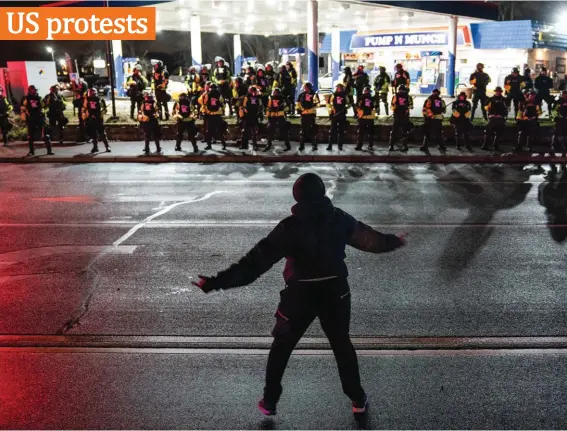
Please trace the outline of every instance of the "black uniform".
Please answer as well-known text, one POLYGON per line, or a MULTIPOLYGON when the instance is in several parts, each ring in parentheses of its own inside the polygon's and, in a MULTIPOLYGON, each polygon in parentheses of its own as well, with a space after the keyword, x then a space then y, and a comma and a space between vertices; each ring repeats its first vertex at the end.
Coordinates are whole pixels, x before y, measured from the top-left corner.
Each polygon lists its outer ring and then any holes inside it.
POLYGON ((240 149, 248 149, 249 138, 252 138, 253 149, 257 151, 258 123, 259 117, 263 112, 261 96, 258 94, 255 95, 249 94, 244 98, 240 111, 240 116, 242 120, 241 139, 242 140, 240 149))
POLYGON ((354 80, 354 84, 356 91, 356 101, 363 93, 363 89, 370 84, 369 77, 367 73, 363 70, 357 69, 353 76, 354 80))
POLYGON ((524 77, 518 74, 515 77, 514 74, 509 74, 505 79, 506 100, 509 108, 513 102, 514 110, 514 117, 516 117, 518 109, 518 104, 525 99, 523 96, 522 91, 525 86, 524 77))
POLYGON ((329 143, 327 150, 332 150, 332 146, 334 143, 338 143, 339 150, 343 149, 344 140, 347 123, 346 115, 348 107, 347 103, 348 101, 346 91, 334 92, 329 101, 331 109, 330 110, 331 125, 329 137, 329 143))
POLYGON ((83 118, 85 119, 88 136, 92 140, 93 146, 92 152, 98 152, 98 139, 100 138, 104 144, 107 152, 110 152, 110 149, 104 125, 104 115, 107 109, 106 102, 96 95, 92 96, 87 96, 84 102, 83 109, 83 118))
POLYGON ((33 95, 29 95, 24 96, 21 102, 21 107, 22 117, 24 117, 27 124, 28 134, 29 154, 34 155, 34 140, 37 134, 41 134, 47 149, 47 154, 49 155, 53 154, 51 146, 51 142, 49 133, 49 129, 46 125, 46 119, 43 110, 42 101, 38 94, 33 95))
POLYGON ((158 120, 159 111, 156 102, 153 98, 143 100, 139 115, 139 120, 141 124, 144 135, 145 143, 144 152, 147 156, 150 151, 149 144, 151 139, 153 139, 155 143, 157 152, 160 153, 161 151, 160 141, 161 137, 161 129, 158 120))
POLYGON ((224 150, 226 148, 226 144, 224 135, 226 128, 225 123, 222 117, 224 104, 223 98, 218 89, 212 89, 202 95, 199 100, 199 105, 204 116, 205 134, 205 139, 207 143, 205 149, 209 150, 212 149, 212 143, 215 139, 220 140, 224 150))
POLYGON ((134 113, 140 111, 143 100, 143 92, 148 85, 147 79, 140 74, 136 75, 131 75, 127 80, 127 95, 130 100, 130 115, 131 119, 134 119, 134 113))
POLYGON ((540 74, 535 80, 535 84, 534 85, 537 92, 538 100, 541 105, 544 100, 548 107, 548 112, 550 119, 553 110, 554 98, 550 94, 551 89, 553 89, 553 80, 549 76, 540 74))
POLYGON ((409 73, 405 70, 401 69, 402 70, 397 70, 392 81, 392 86, 394 91, 397 91, 397 89, 400 85, 404 85, 409 88, 410 84, 410 77, 409 73))
POLYGON ((218 66, 214 69, 213 73, 213 77, 214 81, 218 84, 220 92, 224 99, 225 103, 229 105, 229 112, 231 116, 233 113, 232 105, 229 103, 231 99, 231 72, 230 68, 226 66, 223 61, 223 66, 218 66))
POLYGON ((491 142, 493 145, 493 150, 499 150, 499 139, 504 131, 506 126, 506 119, 508 115, 508 105, 506 100, 503 95, 497 96, 495 95, 488 99, 488 102, 485 108, 488 116, 488 123, 484 133, 484 139, 482 149, 488 150, 491 142))
POLYGON ((453 113, 450 121, 453 126, 455 135, 456 148, 461 149, 460 138, 462 135, 466 149, 471 150, 469 139, 469 135, 472 129, 472 124, 469 118, 471 115, 471 103, 467 100, 462 100, 458 98, 452 103, 452 109, 453 113))
POLYGON ((280 133, 280 134, 285 143, 285 150, 291 150, 290 139, 290 128, 291 124, 285 119, 286 101, 282 95, 273 95, 268 98, 267 109, 268 126, 267 129, 267 144, 266 151, 272 148, 272 142, 278 128, 280 133))
POLYGON ((541 108, 537 99, 533 100, 525 100, 519 103, 518 108, 518 113, 516 118, 519 131, 517 144, 514 151, 522 151, 524 138, 526 143, 527 150, 531 152, 532 146, 537 138, 537 132, 539 125, 538 119, 541 114, 541 108))
POLYGON ((291 111, 292 107, 295 109, 295 88, 292 84, 292 78, 290 74, 286 68, 281 68, 275 78, 277 83, 276 85, 281 89, 281 93, 286 101, 286 105, 290 107, 290 114, 294 115, 295 111, 291 111))
POLYGON ((198 132, 195 122, 195 114, 193 105, 191 99, 187 98, 183 98, 174 104, 173 113, 177 121, 176 151, 181 151, 181 143, 186 133, 193 146, 194 153, 198 151, 196 139, 198 132))
POLYGON ((86 131, 86 126, 81 114, 82 109, 88 88, 88 84, 82 78, 78 82, 72 81, 72 90, 74 94, 74 98, 73 102, 74 110, 78 111, 79 125, 77 138, 77 142, 84 142, 87 136, 86 131))
POLYGON ((290 111, 291 115, 295 115, 296 108, 295 103, 295 97, 297 89, 298 81, 298 75, 296 70, 293 66, 287 69, 290 79, 290 91, 289 102, 290 111))
POLYGON ((567 100, 560 98, 556 103, 556 112, 554 134, 552 140, 551 148, 551 152, 554 152, 557 148, 558 143, 560 143, 562 150, 563 157, 567 152, 567 100))
POLYGON ((380 116, 380 103, 383 103, 384 105, 386 115, 389 115, 387 95, 391 84, 391 79, 388 73, 384 72, 376 76, 374 82, 374 86, 376 102, 375 103, 376 113, 380 116))
POLYGON ((62 144, 63 140, 63 131, 69 120, 65 117, 64 113, 66 105, 65 101, 59 94, 51 93, 47 94, 43 101, 44 106, 47 107, 47 118, 49 122, 50 135, 53 139, 53 132, 56 127, 58 129, 59 139, 62 144))
POLYGON ((487 87, 491 80, 490 76, 486 73, 477 70, 471 75, 469 80, 474 89, 474 92, 472 100, 472 107, 471 120, 474 119, 474 116, 479 103, 480 102, 482 114, 485 120, 488 119, 485 108, 487 101, 487 87))
POLYGON ((312 90, 308 92, 304 91, 298 96, 298 106, 301 116, 301 125, 299 149, 301 152, 304 148, 305 142, 311 141, 313 151, 317 151, 317 136, 316 113, 317 108, 319 104, 319 99, 317 94, 312 90))
POLYGON ((166 90, 168 85, 169 79, 169 73, 165 67, 160 67, 162 68, 155 69, 152 75, 153 87, 155 92, 155 96, 159 113, 160 122, 163 118, 163 114, 165 111, 165 119, 168 120, 169 118, 169 112, 168 103, 171 99, 171 97, 166 90))
POLYGON ((345 73, 343 79, 343 84, 348 97, 350 106, 353 108, 356 117, 356 106, 354 98, 354 93, 355 83, 354 78, 351 71, 349 70, 348 72, 345 68, 345 73))
POLYGON ((413 98, 406 92, 399 91, 392 97, 391 106, 393 113, 394 122, 390 133, 389 144, 391 149, 397 139, 401 139, 402 147, 402 151, 408 151, 407 143, 407 139, 413 126, 410 120, 411 109, 413 109, 413 98))
MULTIPOLYGON (((356 149, 361 151, 363 143, 365 137, 368 136, 368 149, 372 151, 373 145, 374 121, 375 120, 374 101, 370 93, 366 94, 363 93, 357 102, 358 125, 357 144, 356 149)), ((377 101, 375 105, 379 105, 377 101)))
POLYGON ((216 276, 207 279, 201 287, 205 292, 247 285, 253 282, 280 260, 287 258, 283 275, 287 287, 280 292, 281 299, 275 313, 276 323, 272 333, 274 339, 268 359, 263 401, 266 407, 275 410, 282 392, 281 380, 292 351, 314 319, 318 317, 334 352, 344 393, 356 404, 366 404, 366 395, 361 385, 357 357, 349 337, 351 297, 347 280, 348 270, 344 261, 346 244, 366 252, 379 253, 393 251, 404 244, 396 235, 379 233, 338 208, 324 195, 325 189, 321 179, 314 174, 304 174, 294 184, 294 197, 299 203, 292 207, 292 215, 284 219, 241 260, 216 276), (314 185, 315 180, 321 184, 314 185))
POLYGON ((9 114, 13 109, 11 104, 6 97, 0 94, 0 131, 2 132, 4 145, 5 147, 8 143, 8 132, 12 129, 12 125, 9 120, 9 114))
POLYGON ((423 109, 424 119, 424 137, 422 146, 419 148, 423 151, 427 151, 428 147, 428 141, 435 137, 438 143, 438 147, 441 151, 445 150, 443 130, 442 123, 443 119, 443 115, 446 111, 446 103, 438 96, 431 95, 424 103, 423 109))

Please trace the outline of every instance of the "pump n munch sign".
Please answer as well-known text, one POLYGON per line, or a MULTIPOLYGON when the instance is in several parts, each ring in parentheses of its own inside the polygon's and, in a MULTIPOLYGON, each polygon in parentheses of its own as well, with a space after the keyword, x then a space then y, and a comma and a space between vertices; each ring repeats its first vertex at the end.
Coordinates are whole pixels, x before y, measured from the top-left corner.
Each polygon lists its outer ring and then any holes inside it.
POLYGON ((353 49, 383 47, 398 47, 421 46, 430 46, 447 45, 448 41, 448 32, 444 31, 438 31, 437 32, 407 33, 363 35, 356 34, 352 36, 350 48, 353 49))

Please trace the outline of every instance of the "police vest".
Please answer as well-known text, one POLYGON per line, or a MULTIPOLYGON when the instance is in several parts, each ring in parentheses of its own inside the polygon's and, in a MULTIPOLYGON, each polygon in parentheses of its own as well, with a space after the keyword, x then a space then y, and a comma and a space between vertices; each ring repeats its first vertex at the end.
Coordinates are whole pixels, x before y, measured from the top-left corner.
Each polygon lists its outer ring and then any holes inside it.
POLYGON ((264 77, 257 77, 257 83, 261 88, 262 90, 267 88, 268 86, 268 82, 266 78, 264 77))
POLYGON ((520 75, 516 76, 511 75, 507 77, 508 84, 510 87, 510 92, 513 93, 519 93, 520 91, 520 87, 521 79, 520 75))
POLYGON ((142 105, 142 113, 150 119, 154 119, 155 117, 155 104, 154 99, 146 101, 145 99, 142 105))
POLYGON ((481 92, 486 91, 486 88, 489 82, 489 77, 486 73, 477 71, 472 74, 470 80, 472 84, 476 87, 477 91, 481 92))
POLYGON ((454 106, 455 110, 461 114, 465 114, 471 110, 471 106, 469 102, 466 100, 460 101, 462 100, 459 100, 454 103, 454 106))
POLYGON ((156 88, 162 85, 164 82, 166 78, 165 73, 161 72, 156 72, 153 74, 154 84, 154 85, 156 88))
POLYGON ((314 93, 310 93, 302 92, 299 98, 300 103, 303 108, 307 110, 311 109, 315 106, 314 99, 315 95, 314 93))
POLYGON ((95 117, 100 118, 101 116, 101 106, 100 99, 97 97, 91 97, 87 98, 87 110, 89 117, 95 117))
POLYGON ((443 104, 441 99, 437 98, 435 99, 430 99, 430 108, 429 108, 434 115, 439 115, 443 113, 443 104))
POLYGON ((364 116, 371 115, 374 108, 374 102, 371 95, 363 95, 360 100, 360 106, 363 112, 364 116))
POLYGON ((196 81, 197 77, 197 74, 191 74, 187 75, 186 81, 188 84, 192 84, 196 81))
POLYGON ((287 86, 291 85, 291 76, 286 72, 282 72, 284 73, 279 73, 278 80, 280 86, 287 86))
POLYGON ((400 114, 407 114, 409 110, 409 96, 405 93, 397 93, 396 96, 395 106, 396 108, 395 112, 397 115, 400 114))
POLYGON ((49 113, 52 114, 60 114, 64 109, 63 102, 60 96, 54 94, 50 94, 46 97, 48 97, 48 105, 49 113))
POLYGON ((217 80, 227 80, 228 78, 228 69, 225 67, 217 67, 217 69, 215 71, 215 76, 217 80))
POLYGON ((215 112, 219 111, 222 107, 221 100, 220 101, 221 94, 217 91, 210 91, 207 95, 206 107, 209 112, 215 112))
POLYGON ((342 113, 346 114, 346 93, 344 92, 336 92, 335 94, 334 92, 333 103, 333 107, 335 111, 335 113, 342 113))
POLYGON ((179 107, 179 115, 183 118, 189 118, 191 115, 191 104, 190 100, 186 99, 178 101, 179 107))
POLYGON ((258 96, 248 96, 246 102, 246 106, 247 114, 252 116, 256 116, 259 111, 260 107, 260 97, 258 96))
POLYGON ((282 96, 271 96, 270 100, 271 100, 270 112, 279 112, 284 111, 285 107, 284 100, 282 96))
POLYGON ((27 111, 30 117, 41 117, 42 115, 42 111, 41 100, 39 96, 37 95, 34 96, 28 95, 24 98, 27 102, 27 111))
POLYGON ((567 118, 567 100, 560 99, 560 100, 558 103, 558 111, 560 116, 564 118, 567 118))
POLYGON ((537 117, 537 105, 531 103, 529 104, 525 104, 524 107, 524 116, 531 118, 537 117))
POLYGON ((490 108, 488 114, 491 115, 496 115, 506 117, 508 114, 507 108, 505 102, 505 100, 503 96, 493 96, 493 97, 489 99, 490 104, 490 108))
POLYGON ((395 74, 394 81, 394 85, 397 86, 404 84, 404 85, 407 84, 408 76, 407 77, 407 72, 403 71, 402 72, 398 72, 395 74))

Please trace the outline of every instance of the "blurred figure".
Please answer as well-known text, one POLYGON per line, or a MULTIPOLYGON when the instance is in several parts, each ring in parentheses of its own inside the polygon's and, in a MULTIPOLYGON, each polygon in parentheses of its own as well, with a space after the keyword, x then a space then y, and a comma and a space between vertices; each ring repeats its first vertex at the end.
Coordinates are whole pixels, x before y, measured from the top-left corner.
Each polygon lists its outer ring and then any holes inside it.
POLYGON ((86 81, 82 78, 78 77, 77 79, 71 81, 71 89, 74 94, 74 98, 73 102, 74 112, 78 110, 79 128, 78 127, 77 143, 86 141, 86 126, 82 118, 81 112, 85 97, 88 89, 88 85, 86 81))
POLYGON ((231 96, 231 77, 232 73, 229 66, 225 65, 225 60, 220 56, 216 62, 216 67, 213 73, 213 81, 219 86, 219 90, 225 102, 229 107, 229 115, 232 116, 233 112, 232 105, 230 104, 231 96))
POLYGON ((43 110, 44 106, 35 86, 32 85, 28 87, 28 93, 22 98, 20 112, 21 119, 26 122, 28 131, 28 139, 29 151, 28 156, 32 156, 35 155, 34 142, 36 136, 41 135, 47 149, 47 155, 53 155, 49 130, 46 124, 46 119, 43 110))
POLYGON ((169 81, 169 73, 161 60, 154 65, 152 77, 152 88, 155 92, 155 96, 159 113, 159 120, 163 122, 163 114, 165 111, 165 120, 169 120, 169 112, 168 103, 171 99, 171 96, 166 92, 169 81))
POLYGON ((504 97, 502 88, 498 86, 495 89, 494 95, 488 99, 488 102, 485 108, 488 116, 488 123, 484 133, 484 140, 481 148, 484 150, 489 150, 491 143, 494 151, 499 151, 499 140, 505 130, 506 124, 506 120, 509 110, 509 105, 504 97))
POLYGON ((567 156, 567 90, 563 90, 560 98, 556 104, 556 114, 554 120, 555 122, 554 133, 552 138, 550 152, 553 154, 560 146, 563 157, 567 156))
POLYGON ((394 78, 392 81, 392 89, 395 94, 399 86, 403 85, 407 87, 409 93, 410 83, 410 76, 407 71, 403 69, 403 65, 400 63, 395 66, 396 72, 395 70, 394 78))
POLYGON ((295 117, 296 112, 295 101, 295 97, 297 89, 298 81, 298 75, 296 69, 290 61, 286 61, 285 66, 290 77, 291 82, 290 93, 289 105, 290 109, 290 114, 295 117))
POLYGON ((548 115, 551 119, 554 105, 554 98, 550 94, 550 92, 553 88, 553 81, 548 75, 546 68, 542 68, 540 73, 538 77, 536 77, 534 85, 536 90, 540 105, 542 105, 544 100, 546 102, 548 109, 548 115))
POLYGON ((399 85, 397 91, 392 98, 391 105, 394 120, 389 139, 389 151, 393 151, 395 142, 398 138, 401 139, 402 148, 401 152, 408 152, 407 140, 410 130, 414 127, 410 120, 410 113, 413 108, 413 97, 409 95, 409 89, 404 85, 399 85))
POLYGON ((376 113, 374 109, 374 101, 371 94, 370 85, 364 88, 363 93, 357 102, 358 130, 357 145, 354 150, 362 150, 363 141, 366 136, 368 137, 368 150, 373 150, 373 144, 374 122, 376 117, 376 113))
POLYGON ((379 69, 380 73, 376 77, 374 81, 375 101, 375 106, 377 115, 380 115, 380 103, 384 104, 385 112, 386 116, 389 116, 387 95, 391 84, 391 79, 384 66, 380 66, 379 69))
POLYGON ((349 100, 349 104, 353 109, 356 118, 356 105, 354 99, 354 79, 353 74, 351 68, 347 66, 344 69, 343 86, 344 84, 345 91, 349 100))
POLYGON ((253 150, 257 152, 258 148, 257 142, 259 123, 259 116, 262 115, 262 101, 261 96, 256 86, 250 86, 248 92, 249 93, 245 96, 240 109, 239 115, 242 121, 241 126, 241 144, 239 149, 246 150, 249 148, 249 141, 251 137, 252 139, 253 150))
POLYGON ((161 137, 161 128, 158 121, 159 115, 159 109, 152 93, 147 90, 144 95, 144 99, 138 115, 138 120, 143 130, 145 142, 145 146, 143 151, 145 155, 150 155, 150 149, 149 145, 151 138, 155 142, 157 153, 161 153, 160 139, 161 137))
POLYGON ((303 151, 305 147, 305 142, 311 141, 313 151, 317 151, 318 148, 317 143, 316 111, 320 104, 319 96, 315 92, 311 83, 310 82, 306 82, 303 87, 303 92, 298 96, 297 109, 301 116, 301 127, 299 147, 299 151, 303 151))
POLYGON ((555 164, 551 164, 551 169, 547 177, 545 182, 540 185, 538 192, 538 199, 541 205, 545 207, 547 219, 547 225, 551 235, 552 239, 558 243, 563 243, 567 238, 567 172, 565 168, 565 164, 561 164, 561 169, 559 172, 555 164))
POLYGON ((429 141, 434 137, 438 143, 438 149, 443 153, 446 149, 444 144, 444 140, 442 123, 446 109, 446 105, 444 101, 440 96, 440 89, 434 89, 431 96, 427 98, 423 105, 424 129, 423 145, 419 149, 427 154, 429 141))
POLYGON ((198 148, 196 139, 198 132, 195 122, 196 118, 195 108, 187 93, 181 93, 179 97, 179 101, 175 103, 172 112, 172 114, 177 123, 177 130, 175 151, 182 151, 181 144, 185 134, 187 134, 187 139, 191 141, 194 153, 198 153, 198 148))
POLYGON ((134 112, 138 112, 141 108, 141 105, 143 101, 143 93, 148 86, 148 82, 143 75, 141 66, 136 65, 133 70, 132 75, 127 79, 126 84, 127 90, 126 94, 130 100, 130 116, 133 121, 134 118, 134 112))
POLYGON ((286 120, 285 115, 288 108, 282 95, 280 89, 277 87, 273 89, 272 94, 268 99, 267 114, 268 121, 267 138, 267 146, 264 151, 269 151, 272 147, 272 143, 277 129, 279 129, 280 134, 285 143, 284 151, 287 151, 291 149, 290 140, 290 134, 291 124, 286 120))
POLYGON ((43 98, 43 105, 47 110, 47 117, 49 121, 49 126, 52 135, 54 128, 57 128, 61 145, 64 141, 63 130, 68 123, 68 119, 65 117, 64 113, 67 105, 65 99, 59 95, 59 87, 56 85, 50 87, 50 93, 43 98))
POLYGON ((5 96, 4 93, 4 88, 0 85, 0 130, 2 134, 4 146, 8 146, 8 132, 12 129, 12 125, 9 119, 9 115, 13 110, 13 106, 5 96))
POLYGON ((509 109, 513 102, 514 110, 514 118, 516 118, 518 111, 518 104, 524 100, 522 92, 526 84, 523 76, 519 75, 519 70, 516 66, 512 69, 512 73, 505 78, 505 83, 504 88, 506 92, 506 100, 509 109))
POLYGON ((354 78, 354 83, 356 91, 356 102, 360 98, 363 92, 364 87, 370 85, 369 76, 364 70, 364 66, 359 64, 356 71, 353 76, 354 78))
POLYGON ((461 147, 460 137, 463 136, 465 147, 467 150, 472 151, 469 139, 469 134, 472 129, 472 124, 470 120, 471 114, 471 104, 467 99, 466 92, 461 92, 452 105, 452 115, 450 121, 453 126, 455 134, 456 149, 460 151, 461 147))
POLYGON ((206 145, 205 150, 211 150, 213 140, 217 139, 221 141, 222 149, 226 150, 225 131, 225 126, 222 117, 223 113, 224 101, 222 96, 216 84, 212 83, 211 82, 209 91, 205 91, 199 99, 199 104, 204 115, 204 124, 206 145))
POLYGON ((476 67, 476 71, 471 75, 469 80, 474 92, 473 94, 472 105, 471 122, 474 118, 474 116, 479 103, 480 102, 481 109, 484 120, 489 120, 486 112, 485 107, 488 98, 486 93, 488 84, 492 81, 488 74, 484 72, 484 63, 478 63, 476 67))
POLYGON ((338 143, 339 152, 343 150, 344 138, 347 124, 346 113, 348 108, 347 103, 347 95, 343 84, 337 83, 335 91, 331 96, 327 105, 329 115, 331 122, 331 126, 329 136, 329 141, 327 151, 332 151, 332 146, 334 143, 338 143))
POLYGON ((98 146, 98 139, 100 138, 104 143, 106 152, 111 152, 104 126, 104 116, 107 112, 107 108, 105 100, 99 97, 96 90, 91 88, 87 91, 87 95, 82 108, 82 115, 86 125, 87 133, 92 143, 93 147, 90 153, 95 153, 99 151, 98 146))
POLYGON ((526 143, 527 151, 531 153, 534 141, 537 137, 537 130, 539 126, 538 118, 541 114, 541 107, 537 98, 537 93, 533 90, 526 91, 524 101, 520 102, 518 106, 518 112, 516 118, 519 131, 517 144, 514 151, 522 151, 524 144, 524 139, 526 143))

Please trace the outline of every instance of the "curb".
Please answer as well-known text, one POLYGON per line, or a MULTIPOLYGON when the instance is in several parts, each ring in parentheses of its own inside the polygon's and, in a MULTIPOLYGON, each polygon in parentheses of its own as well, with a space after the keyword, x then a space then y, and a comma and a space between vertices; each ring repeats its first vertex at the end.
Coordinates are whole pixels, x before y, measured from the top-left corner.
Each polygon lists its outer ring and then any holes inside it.
POLYGON ((413 163, 422 164, 429 163, 440 164, 457 163, 472 164, 493 163, 516 164, 526 164, 567 163, 567 157, 555 156, 501 154, 481 156, 471 155, 456 156, 448 155, 359 155, 286 155, 269 156, 247 155, 197 155, 175 156, 106 156, 102 157, 90 156, 55 157, 44 156, 24 157, 0 157, 0 163, 32 164, 37 163, 168 163, 291 163, 299 162, 318 163, 381 163, 404 164, 413 163))

